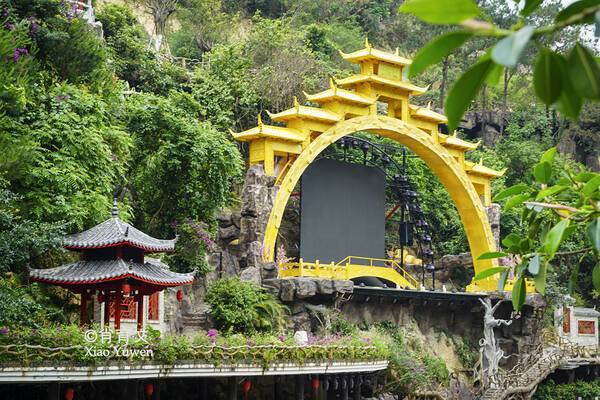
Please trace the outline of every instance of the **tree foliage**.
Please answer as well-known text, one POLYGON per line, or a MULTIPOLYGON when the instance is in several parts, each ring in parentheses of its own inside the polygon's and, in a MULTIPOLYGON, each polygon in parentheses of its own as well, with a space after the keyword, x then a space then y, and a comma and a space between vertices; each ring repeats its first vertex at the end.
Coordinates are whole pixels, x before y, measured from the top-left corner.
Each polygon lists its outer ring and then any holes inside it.
POLYGON ((257 285, 251 282, 243 281, 236 277, 218 280, 210 287, 205 299, 211 308, 210 313, 218 328, 228 331, 240 332, 257 330, 262 331, 278 331, 285 327, 287 310, 275 297, 266 293, 257 285))

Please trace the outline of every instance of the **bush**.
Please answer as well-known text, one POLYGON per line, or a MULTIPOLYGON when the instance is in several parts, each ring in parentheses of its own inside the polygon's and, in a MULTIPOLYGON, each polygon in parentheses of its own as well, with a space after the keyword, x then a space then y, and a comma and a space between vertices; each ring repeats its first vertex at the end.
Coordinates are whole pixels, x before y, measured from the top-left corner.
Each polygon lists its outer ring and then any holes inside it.
POLYGON ((262 288, 251 282, 243 281, 236 277, 218 280, 208 291, 205 300, 211 307, 210 314, 218 328, 227 331, 241 332, 279 330, 285 325, 286 308, 273 296, 264 292, 262 288))
POLYGON ((534 396, 534 400, 553 400, 588 399, 593 399, 600 396, 600 382, 596 381, 591 382, 581 381, 565 384, 557 384, 551 379, 539 386, 534 396))
POLYGON ((47 324, 60 318, 61 310, 50 305, 48 299, 44 298, 36 284, 25 287, 20 286, 15 279, 2 278, 0 281, 0 327, 21 327, 38 328, 47 324))

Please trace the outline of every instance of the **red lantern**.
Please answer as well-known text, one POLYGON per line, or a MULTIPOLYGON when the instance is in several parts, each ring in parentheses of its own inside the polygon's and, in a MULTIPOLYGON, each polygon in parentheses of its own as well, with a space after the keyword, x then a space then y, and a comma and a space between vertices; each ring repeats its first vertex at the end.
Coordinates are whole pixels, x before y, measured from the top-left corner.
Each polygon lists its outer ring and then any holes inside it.
POLYGON ((154 391, 154 387, 152 383, 147 383, 145 386, 144 391, 147 398, 150 399, 154 391))
POLYGON ((318 378, 317 377, 313 377, 311 381, 311 386, 313 390, 314 391, 318 390, 320 383, 318 378))
POLYGON ((65 400, 71 400, 75 397, 74 396, 75 393, 73 388, 67 388, 65 392, 65 397, 64 395, 65 400))
POLYGON ((180 303, 183 300, 184 296, 183 292, 180 288, 176 293, 176 298, 180 303))
POLYGON ((123 284, 122 286, 122 290, 123 294, 125 297, 129 297, 129 296, 131 292, 131 286, 128 284, 123 284))
POLYGON ((248 379, 245 379, 242 383, 242 389, 244 393, 245 394, 246 394, 250 391, 252 386, 252 382, 248 379))

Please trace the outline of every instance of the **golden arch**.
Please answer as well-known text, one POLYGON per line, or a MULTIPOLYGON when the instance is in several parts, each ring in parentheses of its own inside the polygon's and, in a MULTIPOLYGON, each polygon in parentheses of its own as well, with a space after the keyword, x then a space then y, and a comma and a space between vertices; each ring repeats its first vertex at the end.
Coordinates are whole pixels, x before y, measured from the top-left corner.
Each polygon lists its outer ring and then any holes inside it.
POLYGON ((265 234, 264 245, 268 251, 266 255, 268 260, 273 260, 276 239, 283 214, 290 195, 305 170, 325 148, 344 136, 360 131, 368 131, 394 140, 410 149, 427 163, 446 188, 455 203, 465 230, 474 259, 474 264, 476 273, 493 266, 491 260, 476 260, 477 256, 489 251, 495 251, 495 241, 483 205, 468 176, 461 166, 447 150, 433 139, 431 135, 398 119, 379 115, 369 115, 340 122, 321 134, 308 145, 292 164, 282 181, 272 209, 265 234))
MULTIPOLYGON (((367 41, 364 49, 342 56, 345 60, 360 65, 360 73, 337 81, 331 78, 328 90, 313 95, 305 94, 307 101, 318 106, 301 105, 295 97, 293 107, 276 114, 269 114, 272 120, 286 126, 263 124, 259 115, 257 127, 233 135, 237 140, 249 142, 249 165, 262 164, 266 174, 276 176, 280 189, 276 197, 264 237, 265 260, 272 261, 274 257, 276 240, 283 213, 290 195, 305 169, 328 146, 344 136, 359 131, 369 131, 396 141, 410 149, 424 160, 442 182, 456 205, 469 242, 476 274, 494 265, 494 261, 476 259, 483 253, 495 250, 495 243, 484 207, 491 204, 491 179, 504 175, 502 171, 496 171, 465 159, 465 152, 475 149, 478 145, 461 140, 455 135, 445 135, 439 132, 439 125, 447 122, 447 118, 428 107, 422 107, 410 103, 411 97, 425 93, 427 89, 418 87, 403 79, 403 70, 412 61, 399 55, 374 49, 367 41), (379 114, 383 109, 386 115, 379 114)), ((496 290, 496 282, 493 277, 470 286, 469 290, 496 290)), ((317 263, 319 273, 328 274, 317 263)), ((341 276, 338 269, 335 276, 341 276)))

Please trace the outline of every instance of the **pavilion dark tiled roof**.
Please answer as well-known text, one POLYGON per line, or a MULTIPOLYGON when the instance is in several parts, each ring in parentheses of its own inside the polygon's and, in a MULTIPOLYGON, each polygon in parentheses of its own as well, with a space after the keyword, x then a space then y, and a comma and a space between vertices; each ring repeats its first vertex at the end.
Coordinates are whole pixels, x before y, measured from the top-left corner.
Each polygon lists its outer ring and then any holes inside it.
POLYGON ((122 259, 79 261, 59 267, 48 269, 30 269, 30 280, 62 285, 95 283, 129 278, 163 286, 176 286, 193 283, 194 273, 183 274, 170 271, 166 265, 156 259, 146 257, 145 262, 141 263, 126 261, 122 259))
POLYGON ((123 243, 151 252, 157 252, 170 251, 174 250, 176 239, 170 240, 163 240, 154 238, 144 233, 113 215, 113 217, 94 227, 80 233, 65 236, 63 243, 64 247, 71 249, 89 249, 107 247, 123 243))

